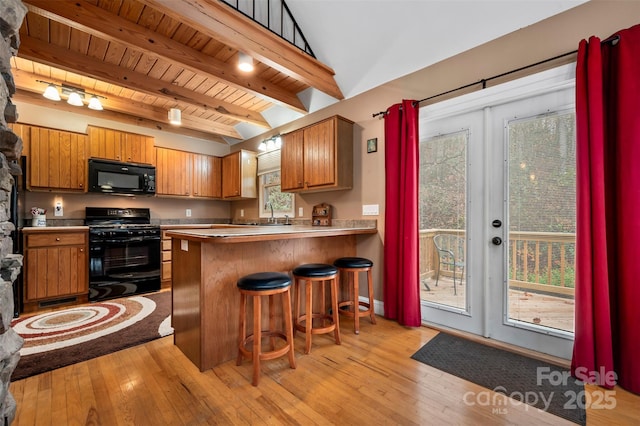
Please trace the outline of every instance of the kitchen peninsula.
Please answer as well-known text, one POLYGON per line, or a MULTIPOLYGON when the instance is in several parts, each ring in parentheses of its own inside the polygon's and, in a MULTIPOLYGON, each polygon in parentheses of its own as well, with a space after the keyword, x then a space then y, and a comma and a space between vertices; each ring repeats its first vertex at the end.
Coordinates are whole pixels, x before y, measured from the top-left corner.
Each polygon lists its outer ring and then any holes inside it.
MULTIPOLYGON (((356 237, 377 234, 377 229, 372 226, 339 227, 335 226, 247 226, 238 227, 215 227, 211 229, 184 229, 167 231, 167 235, 172 237, 173 278, 172 282, 174 342, 189 359, 202 371, 209 369, 223 362, 236 358, 239 321, 239 308, 240 298, 236 286, 238 278, 251 273, 269 271, 289 273, 297 265, 305 263, 332 263, 337 257, 356 256, 356 237)), ((282 312, 277 312, 278 319, 282 312)))

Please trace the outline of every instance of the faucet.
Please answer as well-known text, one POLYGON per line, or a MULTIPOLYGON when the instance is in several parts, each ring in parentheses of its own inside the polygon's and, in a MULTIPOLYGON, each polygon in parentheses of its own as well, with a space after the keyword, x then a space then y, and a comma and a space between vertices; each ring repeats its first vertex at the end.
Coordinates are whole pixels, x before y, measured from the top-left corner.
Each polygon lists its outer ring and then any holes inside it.
POLYGON ((286 220, 285 222, 285 225, 289 225, 289 216, 287 215, 284 216, 286 220))
POLYGON ((273 208, 272 203, 269 202, 268 205, 270 209, 271 213, 271 217, 268 219, 268 223, 277 223, 277 219, 274 216, 274 212, 273 208))

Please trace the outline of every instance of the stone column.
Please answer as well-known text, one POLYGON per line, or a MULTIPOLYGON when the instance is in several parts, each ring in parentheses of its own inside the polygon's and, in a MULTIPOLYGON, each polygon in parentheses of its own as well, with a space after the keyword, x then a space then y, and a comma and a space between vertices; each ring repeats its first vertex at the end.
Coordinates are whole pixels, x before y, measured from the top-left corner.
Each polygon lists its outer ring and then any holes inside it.
POLYGON ((9 391, 10 378, 20 358, 20 351, 24 341, 11 327, 14 311, 13 284, 20 272, 22 265, 22 255, 13 254, 13 244, 11 233, 15 230, 15 226, 11 221, 11 192, 14 180, 12 174, 21 174, 19 160, 22 150, 22 141, 7 126, 7 122, 17 122, 17 111, 10 99, 16 90, 11 70, 11 59, 17 52, 19 45, 19 29, 28 10, 20 0, 0 0, 0 75, 0 130, 0 422, 5 425, 12 423, 16 412, 16 403, 9 391))

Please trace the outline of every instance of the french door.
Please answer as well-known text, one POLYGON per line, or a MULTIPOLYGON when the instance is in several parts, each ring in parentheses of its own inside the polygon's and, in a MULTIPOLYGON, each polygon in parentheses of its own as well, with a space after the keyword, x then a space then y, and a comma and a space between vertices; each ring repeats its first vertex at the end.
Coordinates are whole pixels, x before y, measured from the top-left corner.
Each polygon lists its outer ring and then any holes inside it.
POLYGON ((574 90, 571 66, 557 69, 421 109, 421 157, 420 172, 421 286, 423 322, 465 331, 565 358, 570 358, 573 342, 573 273, 575 262, 575 119, 573 111, 574 90))

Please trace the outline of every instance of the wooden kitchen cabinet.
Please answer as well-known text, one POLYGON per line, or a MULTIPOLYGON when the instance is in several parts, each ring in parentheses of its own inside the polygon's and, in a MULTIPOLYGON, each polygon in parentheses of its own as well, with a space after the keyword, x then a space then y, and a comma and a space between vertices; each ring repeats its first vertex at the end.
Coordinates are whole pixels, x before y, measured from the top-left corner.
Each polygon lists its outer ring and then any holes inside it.
POLYGON ((88 126, 89 152, 90 157, 106 159, 127 162, 140 163, 156 165, 156 151, 154 137, 93 126, 88 126))
POLYGON ((282 136, 281 161, 281 191, 286 192, 315 192, 335 190, 351 189, 353 180, 353 122, 339 116, 335 116, 282 136))
POLYGON ((257 153, 245 150, 241 150, 230 154, 222 158, 222 198, 231 200, 248 199, 252 199, 257 197, 257 153))
POLYGON ((34 126, 30 126, 28 148, 26 185, 28 190, 57 190, 79 192, 86 192, 88 152, 88 141, 86 135, 77 133, 34 126))
POLYGON ((34 231, 24 227, 23 232, 24 256, 24 288, 23 299, 25 312, 30 312, 43 308, 67 304, 84 303, 88 302, 88 230, 44 230, 34 231))
POLYGON ((221 195, 222 167, 222 159, 218 157, 159 147, 155 150, 157 155, 156 166, 156 195, 193 197, 219 199, 221 195))
POLYGON ((181 196, 191 196, 192 153, 171 149, 158 147, 156 150, 156 195, 181 196))
POLYGON ((219 157, 194 153, 192 156, 192 175, 193 197, 216 198, 221 198, 222 194, 222 159, 219 157))

